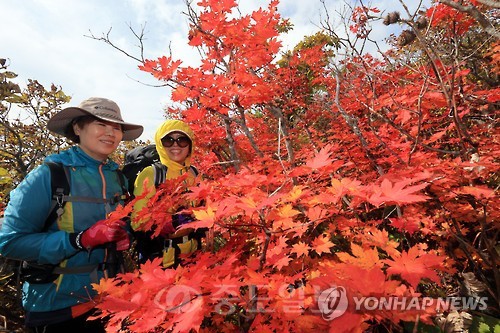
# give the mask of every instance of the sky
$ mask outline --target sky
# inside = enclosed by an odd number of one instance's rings
[[[182,60],[184,66],[197,65],[197,51],[188,45],[188,20],[184,13],[186,9],[185,0],[0,0],[0,21],[3,27],[0,36],[0,58],[8,58],[8,69],[19,75],[14,81],[24,88],[29,79],[36,79],[48,90],[52,82],[73,98],[67,106],[75,106],[85,99],[92,96],[105,97],[115,101],[120,107],[125,121],[143,125],[145,129],[141,140],[152,140],[157,127],[165,118],[164,108],[171,104],[169,88],[164,87],[153,87],[160,82],[138,69],[138,62],[129,58],[105,43],[88,37],[93,35],[99,38],[110,31],[110,39],[121,48],[138,57],[138,44],[130,29],[138,31],[145,25],[144,55],[146,59],[154,59],[172,53],[173,58]],[[352,0],[281,0],[278,9],[283,18],[289,18],[295,28],[282,39],[283,51],[291,49],[305,36],[318,32],[320,23],[325,19],[323,3],[332,16]],[[239,4],[243,14],[266,7],[269,1],[261,0],[240,0]],[[379,0],[379,8],[402,9],[398,0]],[[387,36],[392,28],[377,24],[378,34]]]

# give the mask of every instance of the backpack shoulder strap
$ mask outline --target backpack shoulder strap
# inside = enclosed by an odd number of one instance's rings
[[[120,186],[122,190],[123,198],[121,199],[125,199],[129,197],[132,193],[129,193],[129,192],[126,186],[125,187],[126,179],[124,174],[120,169],[116,170],[120,185]]]
[[[195,177],[198,176],[199,172],[197,168],[195,166],[191,165],[190,164],[190,169],[195,176]]]
[[[55,221],[58,216],[58,211],[63,208],[66,202],[65,197],[69,195],[70,191],[70,187],[69,172],[66,166],[64,166],[60,163],[52,162],[43,162],[49,167],[51,179],[51,183],[52,203],[50,211],[44,223],[43,231],[47,231],[52,223]]]
[[[43,162],[49,167],[51,178],[52,204],[48,215],[44,223],[42,231],[46,232],[49,228],[64,211],[64,205],[69,201],[74,202],[105,203],[116,204],[121,199],[125,199],[128,192],[125,186],[125,181],[123,173],[117,170],[117,173],[121,188],[122,188],[123,196],[108,199],[74,196],[69,196],[70,192],[70,173],[68,167],[60,163],[52,162]]]
[[[152,165],[154,172],[154,182],[156,188],[166,180],[167,168],[166,166],[159,162],[157,162],[152,164]]]
[[[155,187],[157,187],[164,182],[165,183],[168,167],[159,162],[157,162],[152,164],[152,166],[154,170],[154,181]],[[191,172],[197,177],[199,173],[195,166],[194,168],[191,164],[190,168]]]

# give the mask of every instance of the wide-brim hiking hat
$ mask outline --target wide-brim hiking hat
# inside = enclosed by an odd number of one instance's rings
[[[50,118],[47,124],[47,128],[53,132],[65,136],[67,127],[71,125],[73,120],[76,118],[89,115],[104,121],[120,124],[123,131],[123,141],[128,141],[136,139],[143,133],[143,126],[136,124],[128,123],[123,120],[120,109],[116,103],[108,99],[99,97],[92,97],[83,101],[76,107],[69,107],[62,110]]]

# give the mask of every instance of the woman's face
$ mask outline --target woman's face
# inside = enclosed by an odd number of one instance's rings
[[[76,135],[78,135],[80,140],[79,144],[84,152],[96,160],[103,161],[107,159],[109,155],[115,151],[123,137],[123,132],[121,127],[119,124],[98,120],[93,121],[82,125],[76,124],[73,125],[73,129]]]
[[[186,142],[190,142],[190,139],[183,133],[174,132],[169,134],[162,140],[163,146],[168,155],[169,159],[180,164],[184,164],[185,160],[189,156],[191,144],[185,145],[187,146],[182,147]],[[175,140],[172,144],[171,138]],[[178,139],[181,138],[180,145]],[[168,147],[171,143],[172,145],[169,147]]]

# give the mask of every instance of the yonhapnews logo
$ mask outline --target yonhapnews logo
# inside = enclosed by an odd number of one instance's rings
[[[354,304],[353,311],[378,311],[382,310],[405,311],[419,311],[428,308],[433,308],[437,311],[456,310],[468,310],[479,311],[487,309],[487,297],[451,297],[441,298],[419,297],[390,296],[380,297],[369,296],[371,297],[351,297]],[[318,296],[318,308],[324,319],[330,321],[343,315],[346,311],[349,305],[349,300],[346,289],[341,286],[334,286],[321,292]]]
[[[323,318],[328,321],[330,321],[344,314],[348,306],[348,300],[346,291],[344,287],[339,287],[335,286],[321,292],[318,298],[318,306]]]

